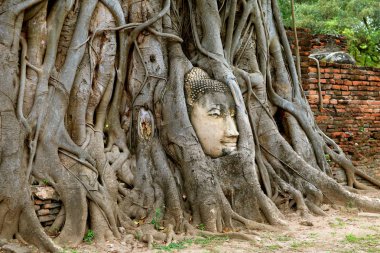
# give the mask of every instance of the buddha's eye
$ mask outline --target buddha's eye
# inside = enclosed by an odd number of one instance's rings
[[[211,109],[208,113],[209,116],[216,117],[220,117],[221,115],[221,111],[219,109],[213,108],[215,109]]]

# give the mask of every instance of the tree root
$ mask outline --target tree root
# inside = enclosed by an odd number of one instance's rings
[[[40,250],[51,252],[62,252],[62,248],[58,246],[45,234],[39,222],[30,201],[30,204],[25,207],[20,216],[19,232],[21,237],[29,243],[36,245]]]
[[[372,184],[377,187],[380,187],[380,181],[370,176],[355,168],[351,161],[346,157],[343,151],[332,139],[327,136],[318,128],[319,133],[323,138],[326,143],[324,146],[324,150],[331,158],[335,162],[339,165],[345,170],[347,178],[347,185],[350,187],[354,187],[361,190],[369,190],[374,189],[357,181],[355,175],[358,175]]]

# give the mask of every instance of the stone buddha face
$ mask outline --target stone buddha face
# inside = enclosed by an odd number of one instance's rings
[[[235,118],[235,104],[232,96],[227,86],[221,82],[211,79],[206,72],[198,68],[193,68],[185,77],[185,86],[190,120],[197,135],[200,143],[205,153],[213,158],[221,157],[237,150],[237,143],[239,134],[237,130]]]

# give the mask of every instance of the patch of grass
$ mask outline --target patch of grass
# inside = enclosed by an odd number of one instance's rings
[[[179,241],[181,242],[175,242],[171,243],[168,245],[162,245],[154,243],[153,246],[154,249],[165,251],[169,251],[170,252],[176,250],[184,249],[192,244],[188,244],[184,241]]]
[[[319,234],[317,233],[310,233],[308,237],[311,238],[318,238],[319,236]]]
[[[380,236],[379,234],[373,235],[372,234],[361,236],[357,236],[351,233],[345,236],[345,240],[350,243],[355,244],[363,244],[366,246],[376,246],[380,245]]]
[[[347,242],[352,245],[357,245],[359,250],[366,252],[380,252],[380,234],[370,234],[362,236],[358,236],[351,233],[345,236],[345,240],[343,241]]]
[[[218,242],[223,242],[228,240],[228,237],[222,237],[210,236],[206,236],[208,237],[198,238],[194,239],[193,243],[198,245],[205,246],[206,246],[213,243]]]
[[[70,249],[65,249],[60,253],[80,253],[78,250]]]
[[[272,251],[276,251],[282,248],[283,247],[277,244],[273,244],[275,245],[271,245],[265,246],[266,249]]]
[[[378,226],[372,225],[373,226],[369,226],[368,229],[369,229],[376,232],[380,232],[380,228]]]
[[[84,242],[88,243],[92,243],[95,236],[95,234],[93,230],[89,229],[85,235],[83,239]]]
[[[50,184],[49,180],[47,179],[43,179],[42,182],[45,186],[49,186]]]
[[[290,236],[286,235],[282,236],[281,236],[277,238],[277,240],[283,242],[290,241],[292,238]]]
[[[134,237],[135,235],[135,240],[136,238],[139,242],[141,240],[142,236],[143,235],[141,231],[138,230],[136,231]]]
[[[336,218],[335,221],[333,221],[329,222],[330,227],[335,228],[343,228],[347,225],[346,222],[345,222],[340,218]]]
[[[355,243],[359,242],[359,238],[356,236],[352,234],[349,234],[345,236],[345,240],[351,243]]]
[[[367,253],[379,253],[380,252],[380,248],[378,247],[374,247],[376,248],[370,248],[366,249],[367,251]]]
[[[203,231],[205,230],[205,224],[202,223],[198,225],[197,228]]]
[[[309,247],[313,245],[313,243],[309,241],[295,241],[291,243],[290,247],[293,249],[297,249]]]
[[[153,217],[151,222],[150,223],[154,225],[155,229],[158,230],[161,228],[160,224],[162,216],[162,213],[160,208],[156,208],[155,212],[155,216]]]
[[[187,239],[182,241],[170,243],[171,244],[167,245],[153,244],[154,249],[165,251],[169,251],[169,252],[177,250],[184,249],[194,244],[204,247],[217,242],[223,242],[229,239],[226,237],[206,236],[208,237],[189,239]]]
[[[349,200],[346,204],[346,208],[350,209],[355,208],[356,208],[356,204],[351,200]]]

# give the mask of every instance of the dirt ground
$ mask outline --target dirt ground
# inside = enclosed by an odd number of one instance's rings
[[[79,247],[75,249],[68,249],[66,253],[93,252],[179,252],[185,253],[194,252],[204,253],[209,252],[231,252],[235,253],[244,252],[346,252],[380,252],[380,214],[366,213],[362,212],[348,203],[346,207],[339,207],[335,209],[328,205],[323,206],[326,210],[327,216],[323,217],[319,217],[313,216],[308,219],[311,223],[307,222],[295,213],[287,213],[286,216],[289,226],[283,230],[278,232],[260,232],[255,236],[257,241],[243,241],[225,238],[215,238],[211,237],[203,239],[196,239],[173,243],[166,247],[164,243],[157,242],[153,245],[153,249],[149,250],[145,244],[135,241],[132,243],[128,242],[111,242],[101,245],[97,245],[94,243],[84,243]],[[374,197],[380,197],[380,192],[368,194]]]
[[[132,235],[126,236],[121,241],[107,242],[103,244],[97,244],[90,239],[88,242],[83,242],[79,247],[71,249],[65,249],[63,253],[100,253],[104,252],[121,253],[159,252],[204,253],[208,252],[212,253],[223,252],[233,253],[256,252],[339,252],[343,253],[354,252],[380,252],[380,214],[368,213],[362,212],[348,203],[345,207],[332,208],[330,205],[323,205],[326,210],[327,216],[323,217],[311,216],[307,222],[294,212],[285,214],[289,225],[283,230],[276,232],[257,232],[256,241],[243,241],[234,239],[211,237],[199,239],[190,239],[183,241],[175,242],[167,246],[162,242],[155,242],[152,249],[148,249],[146,243],[140,242],[134,239]],[[374,192],[370,194],[365,194],[373,197],[380,197],[380,192]],[[29,247],[32,252],[36,251]],[[2,250],[0,248],[0,252],[7,252]]]

